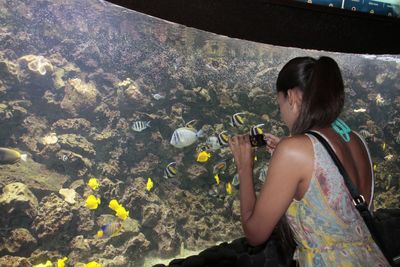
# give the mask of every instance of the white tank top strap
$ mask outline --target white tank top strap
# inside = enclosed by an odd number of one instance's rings
[[[354,131],[351,131],[359,137],[363,144],[367,152],[371,168],[371,196],[369,202],[369,210],[372,211],[373,211],[373,203],[374,189],[374,185],[375,181],[374,176],[373,164],[370,152],[366,142],[364,138],[358,133]]]

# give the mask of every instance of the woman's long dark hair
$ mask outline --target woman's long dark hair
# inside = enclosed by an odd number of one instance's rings
[[[298,88],[302,93],[302,101],[299,116],[292,126],[291,135],[302,134],[314,127],[326,127],[336,120],[342,110],[344,103],[344,86],[340,70],[338,65],[332,58],[323,56],[317,60],[310,57],[298,57],[291,60],[283,67],[278,76],[276,87],[278,92],[282,92],[286,98],[289,89]],[[294,251],[295,246],[295,242],[293,234],[285,216],[283,216],[276,228],[276,230],[282,241],[282,249],[290,253]]]
[[[298,57],[291,60],[283,67],[278,76],[277,83],[277,91],[284,93],[286,98],[288,90],[297,87],[302,93],[302,103],[299,116],[295,122],[291,130],[291,134],[301,134],[313,127],[326,127],[336,120],[342,110],[344,103],[344,86],[340,70],[338,65],[332,58],[323,56],[317,60],[310,57]]]

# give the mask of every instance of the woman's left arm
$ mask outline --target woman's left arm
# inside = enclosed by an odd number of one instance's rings
[[[257,200],[254,190],[253,181],[253,150],[246,135],[233,136],[230,141],[230,146],[233,153],[239,174],[240,186],[240,195],[241,219],[244,232],[250,244],[255,246],[261,244],[267,240],[281,217],[283,216],[293,199],[296,193],[297,189],[307,165],[307,157],[304,157],[304,143],[299,142],[296,138],[286,138],[281,141],[276,148],[270,161],[267,177]]]

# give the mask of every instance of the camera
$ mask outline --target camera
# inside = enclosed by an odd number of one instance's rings
[[[268,145],[264,139],[264,135],[262,134],[249,134],[250,142],[252,147],[260,147]]]

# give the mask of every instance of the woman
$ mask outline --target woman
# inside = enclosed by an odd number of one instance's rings
[[[328,57],[322,57],[317,60],[309,57],[298,57],[289,61],[279,73],[277,83],[278,101],[282,119],[290,130],[291,136],[281,140],[270,134],[266,134],[267,150],[272,153],[266,180],[258,197],[255,194],[253,184],[253,152],[247,135],[233,136],[229,142],[238,169],[240,184],[241,219],[244,232],[250,245],[259,245],[266,241],[281,217],[285,215],[292,231],[297,245],[295,258],[301,266],[390,266],[373,240],[362,218],[352,203],[351,197],[340,174],[330,156],[314,136],[304,133],[309,130],[317,131],[328,140],[352,180],[366,200],[371,208],[373,195],[373,176],[371,160],[368,149],[362,138],[354,132],[349,132],[347,136],[339,135],[331,126],[339,116],[344,104],[344,85],[338,65],[334,60]]]

